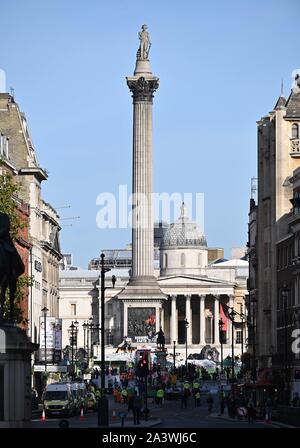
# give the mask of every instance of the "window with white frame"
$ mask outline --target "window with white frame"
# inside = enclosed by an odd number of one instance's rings
[[[76,310],[77,312],[76,308],[76,304],[71,304],[71,314],[72,316],[76,316]]]
[[[294,123],[292,126],[292,138],[294,138],[298,139],[299,137],[299,129],[298,124]]]

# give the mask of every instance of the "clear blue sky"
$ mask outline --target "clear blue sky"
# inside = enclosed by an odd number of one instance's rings
[[[51,173],[43,189],[44,198],[55,206],[70,204],[73,208],[60,211],[61,217],[81,215],[80,220],[75,220],[72,227],[63,227],[61,235],[62,251],[74,253],[75,263],[85,267],[90,259],[99,255],[101,248],[123,247],[131,238],[130,230],[101,230],[96,227],[96,196],[103,191],[116,192],[119,184],[131,184],[132,120],[132,102],[124,77],[133,73],[138,42],[137,34],[142,24],[147,22],[152,41],[151,62],[153,72],[160,77],[160,87],[154,100],[155,191],[201,192],[205,193],[205,233],[210,246],[224,247],[228,257],[231,246],[245,245],[247,240],[247,224],[251,177],[256,175],[256,121],[272,109],[279,95],[282,77],[285,85],[285,96],[290,92],[292,70],[300,67],[299,42],[300,0],[218,0],[211,2],[196,0],[148,1],[98,0],[11,0],[1,3],[1,38],[0,67],[6,71],[8,87],[14,87],[17,101],[27,117],[40,164]]]

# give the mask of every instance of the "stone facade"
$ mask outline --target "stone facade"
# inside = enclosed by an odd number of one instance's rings
[[[272,357],[277,353],[277,334],[276,330],[277,320],[277,278],[276,245],[280,238],[282,219],[284,215],[290,212],[291,205],[290,200],[293,194],[290,179],[293,172],[300,164],[299,154],[296,149],[296,144],[299,139],[300,109],[299,81],[295,79],[295,84],[287,101],[281,96],[278,100],[273,111],[258,121],[258,192],[257,215],[257,243],[256,247],[258,263],[257,268],[257,330],[256,334],[257,352],[260,367],[272,367]]]
[[[39,166],[25,114],[21,112],[13,96],[7,93],[0,93],[0,131],[8,140],[9,153],[8,162],[13,167],[16,179],[21,186],[20,198],[30,207],[28,234],[28,238],[31,245],[31,252],[26,264],[26,271],[33,276],[33,285],[30,289],[27,302],[29,326],[28,331],[33,342],[39,343],[39,319],[42,314],[41,310],[45,305],[49,309],[48,316],[58,316],[58,288],[59,284],[58,273],[59,262],[61,258],[59,242],[59,234],[60,228],[58,215],[52,207],[42,199],[42,182],[47,180],[48,174]]]
[[[17,211],[21,222],[24,226],[19,232],[18,236],[14,244],[25,266],[24,276],[29,276],[30,255],[32,246],[29,241],[29,225],[30,209],[29,205],[21,199],[18,195],[13,198],[17,207]],[[0,174],[2,175],[9,174],[16,179],[17,171],[15,167],[11,162],[10,157],[10,141],[8,137],[1,132],[0,141],[0,159],[1,163],[0,168]],[[21,324],[22,328],[28,328],[29,312],[29,302],[28,304],[29,290],[28,286],[23,288],[23,297],[18,305],[21,311],[22,320]]]

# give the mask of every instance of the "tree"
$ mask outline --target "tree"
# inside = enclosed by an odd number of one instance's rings
[[[21,189],[20,185],[16,183],[11,175],[7,173],[0,175],[0,212],[5,213],[10,217],[10,234],[13,241],[17,241],[21,230],[25,228],[27,224],[22,219],[18,207],[17,199]],[[20,307],[20,303],[25,295],[29,286],[32,284],[32,278],[24,275],[23,275],[18,279],[15,297],[14,312],[15,319],[17,323],[27,324],[27,320],[23,318],[22,311]],[[9,312],[8,290],[7,293],[7,299],[4,305],[4,317],[8,316]]]
[[[10,220],[10,225],[11,227],[10,232],[11,236],[14,241],[18,238],[20,230],[21,230],[27,225],[21,220],[16,200],[21,189],[20,185],[13,181],[13,177],[9,174],[5,174],[0,176],[0,212],[5,213],[9,216]]]

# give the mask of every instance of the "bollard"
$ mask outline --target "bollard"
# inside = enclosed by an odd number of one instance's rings
[[[108,405],[108,399],[105,397],[101,397],[98,401],[98,426],[104,427],[108,427],[109,425]]]

